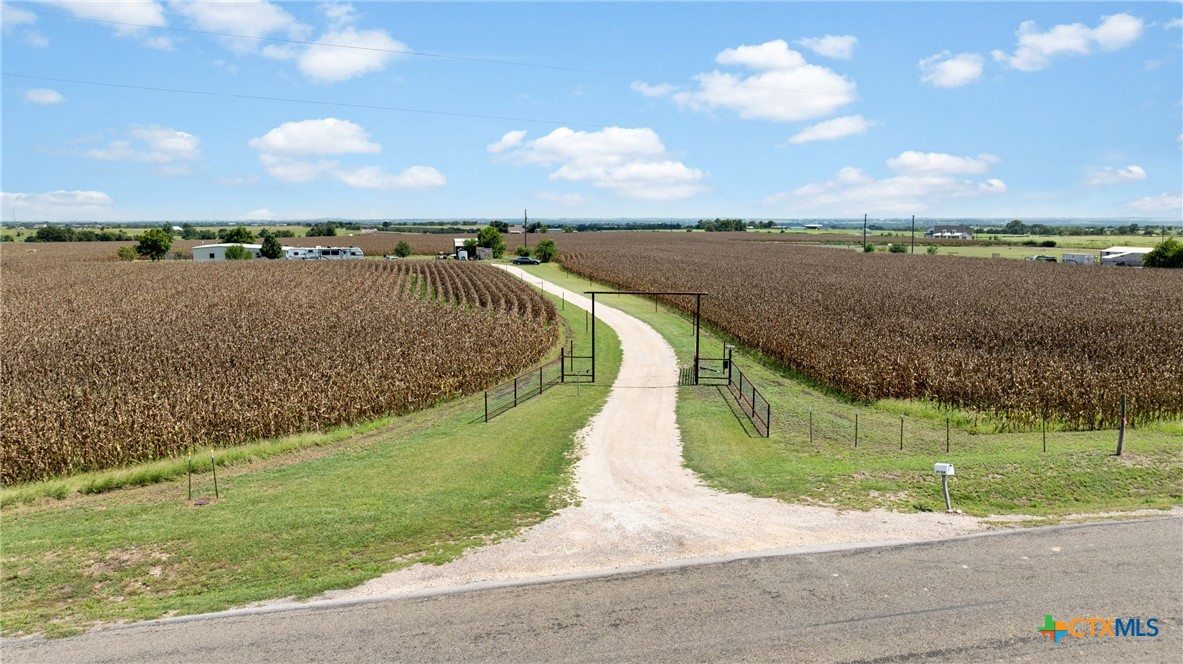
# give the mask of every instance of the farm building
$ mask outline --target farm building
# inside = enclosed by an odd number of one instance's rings
[[[967,226],[961,225],[935,225],[927,229],[924,237],[937,238],[973,240],[973,229]]]
[[[283,246],[284,259],[291,260],[351,260],[360,260],[365,256],[359,247],[299,247]],[[216,261],[227,260],[225,255],[227,248],[234,246],[240,246],[250,252],[253,258],[261,258],[262,244],[219,243],[194,247],[192,253],[193,261]]]
[[[1103,265],[1118,266],[1132,266],[1141,267],[1146,254],[1150,253],[1153,249],[1142,247],[1126,247],[1116,246],[1101,251],[1100,263]]]

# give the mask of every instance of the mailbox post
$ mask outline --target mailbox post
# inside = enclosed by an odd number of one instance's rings
[[[955,470],[953,464],[943,463],[936,463],[934,467],[935,474],[940,475],[942,479],[942,484],[947,511],[952,511],[950,497],[947,483],[948,477],[955,475]]]

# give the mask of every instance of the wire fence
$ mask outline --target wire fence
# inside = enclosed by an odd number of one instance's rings
[[[539,366],[538,368],[522,374],[485,392],[485,422],[542,393],[553,386],[563,382],[564,378],[564,355],[559,358]]]
[[[749,418],[758,432],[765,437],[770,437],[770,404],[750,380],[746,374],[732,361],[730,365],[728,386],[732,394],[741,408]]]

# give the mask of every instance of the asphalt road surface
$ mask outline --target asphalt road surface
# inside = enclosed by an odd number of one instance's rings
[[[2,662],[72,662],[451,661],[980,661],[984,660],[1146,662],[1183,661],[1183,519],[1178,517],[1039,529],[917,544],[741,559],[727,562],[649,569],[625,574],[397,599],[355,600],[294,609],[235,612],[114,628],[68,639],[7,641],[0,650]],[[1158,619],[1158,637],[1064,637],[1058,645],[1039,633],[1047,613],[1059,622],[1079,617]]]

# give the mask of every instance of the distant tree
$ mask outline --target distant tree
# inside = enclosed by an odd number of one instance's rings
[[[95,231],[87,229],[82,229],[75,231],[73,241],[80,242],[92,242],[98,240],[98,233]]]
[[[122,246],[117,250],[116,254],[119,260],[130,262],[134,261],[137,255],[136,249],[131,246]]]
[[[154,261],[158,261],[165,256],[171,247],[173,240],[172,235],[158,228],[153,228],[148,230],[140,236],[139,242],[135,248],[135,252],[140,255],[149,258]]]
[[[6,234],[1,236],[0,237],[0,242],[14,242],[15,240],[14,236]]]
[[[225,255],[226,260],[249,260],[253,257],[251,252],[240,245],[234,245],[226,248]]]
[[[173,227],[171,223],[165,222],[160,226],[160,230],[172,236],[174,235]]]
[[[75,232],[72,228],[64,226],[58,226],[48,225],[39,229],[32,235],[27,238],[25,242],[68,242],[73,241]]]
[[[525,226],[525,233],[543,233],[547,232],[547,227],[540,222],[534,222]]]
[[[548,239],[540,241],[534,249],[534,257],[545,264],[549,262],[558,254],[554,240]]]
[[[509,229],[509,224],[506,222],[498,220],[495,220],[491,222],[490,221],[489,226],[495,228],[500,233],[508,233]]]
[[[506,244],[500,232],[491,225],[478,230],[477,241],[478,246],[492,249],[495,258],[502,258],[506,249]]]
[[[260,252],[261,256],[268,259],[278,259],[284,257],[284,252],[282,246],[276,237],[271,234],[264,236]]]
[[[529,249],[523,246],[518,246],[514,251],[515,256],[523,257],[527,257],[531,255],[531,253]]]
[[[185,240],[198,239],[198,231],[191,223],[184,223],[182,226],[182,233],[181,237]]]
[[[389,227],[391,226],[391,222],[387,220],[388,221],[383,221],[381,225],[384,229]]]
[[[338,226],[333,222],[326,222],[322,224],[315,224],[311,225],[305,235],[308,237],[327,237],[336,236]]]
[[[561,230],[565,233],[574,233],[576,230],[574,226],[568,225],[564,225]]]
[[[399,241],[394,250],[394,254],[400,258],[406,258],[411,256],[413,252],[411,246],[405,241]]]
[[[232,229],[220,229],[218,232],[218,237],[222,242],[229,243],[252,243],[255,239],[254,234],[244,226],[240,225]]]
[[[1143,266],[1150,268],[1183,268],[1183,243],[1172,237],[1161,242],[1149,253],[1143,257]]]
[[[1057,244],[1055,240],[1044,240],[1039,243],[1039,246],[1044,247],[1051,248],[1056,246]]]
[[[926,250],[929,255],[936,255],[938,252],[938,246],[935,244],[928,245]]]
[[[889,253],[907,253],[907,246],[902,243],[891,243],[889,246]]]
[[[478,244],[476,238],[466,238],[463,243],[462,247],[468,254],[471,257],[476,255],[476,251]]]
[[[218,238],[216,231],[206,229],[208,230],[201,230],[197,231],[196,239],[203,240],[214,240]]]
[[[289,229],[281,229],[271,232],[271,235],[277,238],[292,238],[296,237],[295,232]]]

